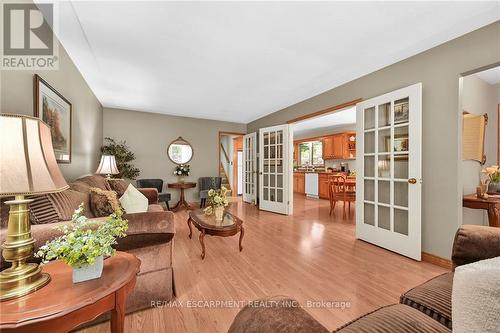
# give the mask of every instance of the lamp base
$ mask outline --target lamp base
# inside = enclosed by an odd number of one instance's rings
[[[30,263],[26,263],[27,259],[33,254],[35,241],[31,235],[31,227],[29,219],[29,208],[28,204],[34,200],[23,198],[25,197],[20,195],[15,197],[15,200],[4,202],[10,206],[9,214],[8,229],[6,237],[6,241],[2,244],[2,254],[6,261],[11,263],[11,267],[0,272],[0,301],[3,301],[20,297],[39,289],[46,285],[50,280],[50,276],[42,271],[38,264]]]
[[[36,264],[26,264],[15,268],[12,267],[5,270],[0,273],[0,301],[5,301],[11,299],[20,297],[35,291],[41,288],[49,283],[51,279],[49,274],[42,273],[41,268]]]

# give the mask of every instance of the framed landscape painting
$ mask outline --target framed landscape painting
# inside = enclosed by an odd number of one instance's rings
[[[56,158],[58,163],[71,163],[72,129],[72,107],[71,103],[39,76],[35,74],[34,79],[34,115],[48,124],[51,129],[52,142]]]

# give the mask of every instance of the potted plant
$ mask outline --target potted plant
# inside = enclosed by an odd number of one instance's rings
[[[495,165],[491,166],[484,169],[482,171],[483,174],[487,175],[488,179],[488,193],[495,193],[500,192],[500,171],[499,166]]]
[[[181,165],[177,165],[175,171],[174,170],[174,175],[178,176],[178,179],[180,183],[183,183],[185,179],[184,178],[184,177],[189,176],[190,170],[190,165],[186,164],[179,164]]]
[[[210,189],[208,193],[208,202],[209,206],[204,210],[205,214],[210,215],[215,214],[216,221],[223,221],[224,206],[225,208],[229,203],[226,195],[228,191],[223,185],[220,190]]]
[[[64,234],[48,242],[39,249],[35,256],[42,259],[43,264],[54,259],[59,259],[73,268],[73,283],[99,278],[102,274],[104,257],[111,256],[116,252],[112,246],[116,244],[116,238],[121,238],[126,236],[125,232],[128,228],[128,221],[122,218],[121,213],[115,213],[109,216],[106,221],[96,228],[96,222],[89,222],[87,217],[84,216],[84,208],[83,203],[75,211],[72,216],[72,223],[68,225],[57,226],[56,228]]]
[[[134,180],[140,175],[140,170],[131,163],[133,161],[136,159],[135,154],[131,151],[129,146],[123,141],[118,142],[111,138],[105,137],[106,144],[101,147],[101,153],[115,156],[115,159],[119,174],[115,175],[116,178],[125,178],[129,179]]]

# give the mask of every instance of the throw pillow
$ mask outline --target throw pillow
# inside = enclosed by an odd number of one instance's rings
[[[33,197],[34,201],[29,204],[30,212],[31,224],[45,224],[58,222],[60,221],[59,216],[56,209],[50,200],[48,194]]]
[[[112,191],[106,191],[99,188],[90,188],[90,206],[93,213],[95,217],[101,217],[108,216],[116,212],[122,212],[120,204],[117,198],[116,192]]]
[[[452,311],[453,333],[487,333],[500,332],[500,257],[496,257],[457,267],[454,274],[452,294]]]
[[[122,197],[125,192],[126,191],[129,184],[125,181],[122,179],[109,179],[107,181],[111,189],[112,190],[116,192],[118,197]]]
[[[93,217],[89,204],[89,195],[85,193],[80,192],[70,189],[68,189],[61,192],[53,193],[48,194],[47,196],[52,205],[55,209],[59,218],[59,221],[67,221],[71,220],[74,212],[79,206],[82,203],[84,203],[85,210],[84,214],[88,217]]]
[[[133,185],[129,184],[126,191],[123,195],[119,200],[126,213],[137,213],[146,212],[148,209],[148,204],[149,206],[148,200],[140,191],[136,189]]]

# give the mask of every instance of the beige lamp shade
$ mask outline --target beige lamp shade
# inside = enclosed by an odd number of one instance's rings
[[[116,163],[115,156],[111,155],[102,155],[100,163],[95,173],[98,174],[107,174],[105,175],[118,174],[119,172]]]
[[[0,196],[31,195],[37,195],[65,190],[68,186],[57,164],[52,144],[50,128],[40,119],[27,116],[8,114],[0,114]]]

